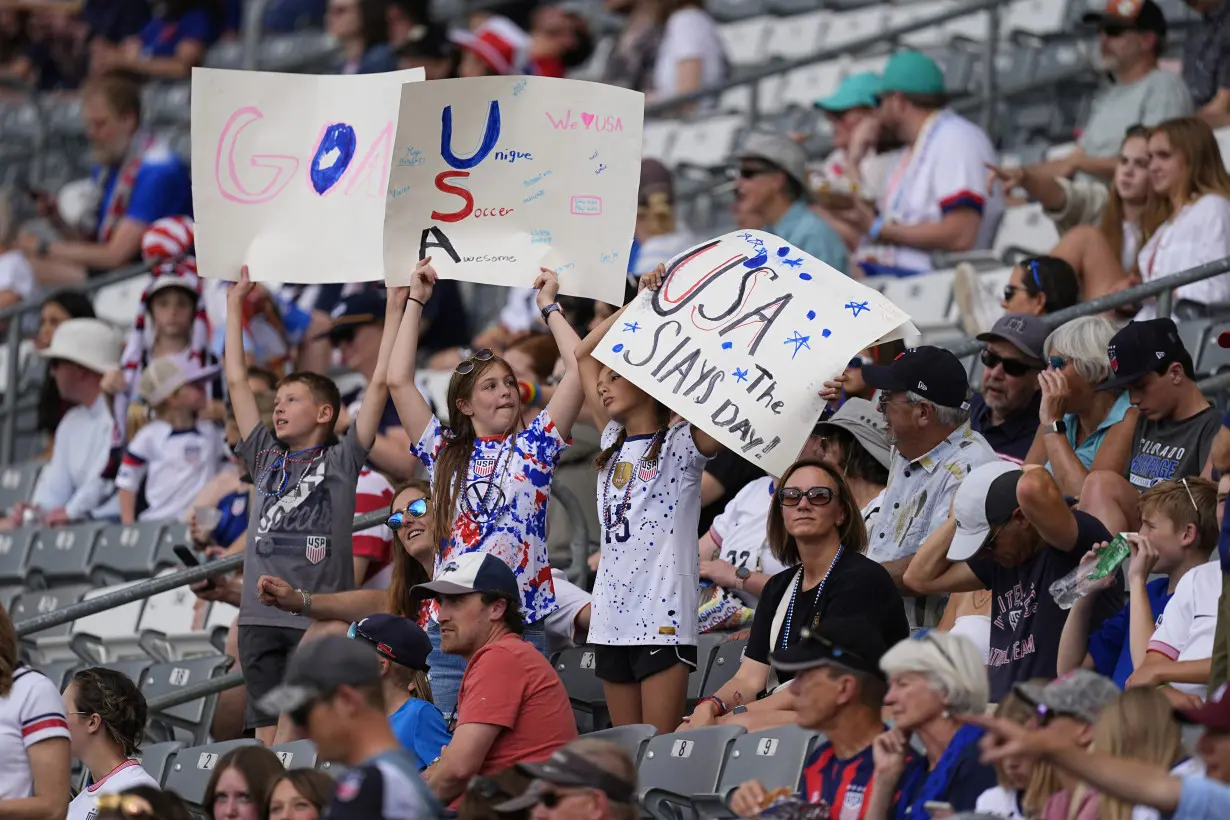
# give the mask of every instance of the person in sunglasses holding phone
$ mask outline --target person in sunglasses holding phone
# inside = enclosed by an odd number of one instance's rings
[[[997,320],[991,330],[975,338],[988,344],[981,354],[982,371],[981,390],[971,398],[971,427],[981,434],[1001,457],[1019,463],[1027,456],[1034,440],[1039,421],[1040,394],[1039,389],[1039,375],[1043,368],[1043,346],[1050,330],[1039,317],[1026,314],[1008,314]]]

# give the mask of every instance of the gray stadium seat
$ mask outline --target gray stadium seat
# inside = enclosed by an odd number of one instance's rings
[[[271,750],[277,755],[284,768],[288,769],[297,768],[316,768],[318,761],[317,746],[310,740],[305,739],[272,746]]]
[[[224,655],[191,658],[153,665],[146,673],[140,688],[147,700],[173,693],[186,686],[220,676],[226,672],[230,662]],[[215,694],[172,707],[151,716],[151,723],[157,721],[176,729],[191,733],[194,743],[200,744],[207,739],[219,696]]]
[[[78,602],[92,588],[87,585],[72,585],[43,590],[26,591],[15,597],[10,612],[13,622],[18,623],[24,620],[60,610]],[[34,633],[37,638],[69,634],[71,622]]]
[[[564,649],[555,662],[556,670],[562,681],[571,701],[578,729],[581,734],[607,728],[610,724],[602,684],[594,672],[594,649],[591,645]]]
[[[807,758],[822,738],[821,734],[795,725],[789,725],[759,732],[746,734],[736,739],[730,750],[716,793],[693,795],[693,804],[697,812],[708,818],[732,818],[736,816],[728,807],[729,798],[738,787],[747,781],[756,780],[762,783],[768,792],[778,788],[797,788]]]
[[[67,659],[50,663],[41,663],[37,665],[38,669],[62,691],[66,686],[72,672],[73,672],[81,665],[79,660],[71,660]]]
[[[120,660],[97,664],[101,667],[122,673],[140,687],[143,683],[152,665],[151,660],[144,658],[136,658],[138,659]]]
[[[696,701],[703,697],[703,689],[704,681],[714,654],[722,643],[726,641],[729,636],[723,633],[703,633],[699,635],[697,650],[697,663],[695,668],[689,675],[687,691],[687,698],[689,710],[694,707]]]
[[[102,525],[95,523],[84,523],[65,527],[41,528],[32,542],[27,565],[27,585],[33,588],[46,588],[64,583],[83,582],[89,578],[89,568],[95,544]]]
[[[638,768],[642,807],[656,820],[696,820],[697,816],[691,807],[690,795],[714,793],[719,785],[729,747],[747,731],[740,726],[709,726],[685,732],[659,735],[650,740]]]
[[[178,793],[185,801],[199,808],[204,801],[206,788],[218,761],[233,749],[260,744],[258,740],[245,738],[236,740],[196,746],[179,750],[163,781],[164,789]]]
[[[183,748],[183,744],[175,741],[147,744],[137,753],[137,758],[148,774],[161,784],[165,779],[178,752]]]
[[[141,522],[131,525],[109,525],[102,530],[96,543],[93,564],[95,575],[109,582],[149,578],[155,573],[157,555],[164,526],[162,522]]]
[[[29,552],[30,543],[35,534],[35,528],[19,528],[9,532],[0,532],[0,584],[13,585],[23,585],[26,574],[25,568]]]
[[[0,469],[0,513],[5,513],[20,502],[26,501],[30,498],[39,473],[45,463],[41,461],[26,461],[20,463],[9,465]]]
[[[709,696],[718,690],[730,680],[738,671],[746,645],[746,641],[734,641],[724,643],[717,647],[708,668],[702,688],[702,697]]]
[[[171,567],[182,568],[182,563],[173,551],[176,545],[192,546],[189,525],[177,522],[167,522],[160,536],[154,560],[157,568]]]
[[[607,729],[589,734],[588,738],[606,740],[614,743],[622,748],[629,756],[635,765],[639,765],[646,747],[650,739],[656,735],[656,729],[653,725],[645,724],[632,724]]]
[[[216,43],[207,50],[204,59],[204,66],[211,68],[236,69],[242,67],[243,57],[243,43],[235,39],[235,41],[223,41]]]
[[[143,94],[143,104],[142,111],[144,120],[151,124],[185,124],[189,121],[191,88],[190,83],[161,83],[148,85]]]

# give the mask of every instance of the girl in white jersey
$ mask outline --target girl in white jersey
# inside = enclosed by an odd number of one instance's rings
[[[146,723],[147,711],[145,699],[135,684],[124,673],[96,667],[77,671],[63,693],[63,705],[68,717],[72,755],[81,761],[89,773],[89,785],[70,802],[66,820],[87,820],[95,810],[98,795],[123,792],[134,786],[143,785],[159,788],[158,782],[146,772],[135,758]]]
[[[701,505],[700,484],[706,463],[720,448],[720,443],[685,420],[673,424],[670,410],[590,355],[610,328],[621,318],[622,308],[593,330],[577,350],[578,363],[595,423],[603,427],[597,492],[602,535],[601,558],[593,591],[589,641],[596,645],[595,672],[601,680],[613,725],[650,723],[663,733],[675,730],[684,715],[688,675],[697,663],[699,557],[696,536]],[[665,267],[640,277],[640,290],[655,289],[661,285]]]
[[[422,306],[430,298],[437,276],[428,257],[418,263],[413,274],[409,299],[390,362],[389,389],[404,428],[414,443],[411,449],[428,471],[432,488],[433,543],[440,545],[436,569],[465,552],[489,552],[507,563],[519,580],[527,638],[545,653],[544,619],[557,609],[546,546],[546,509],[555,466],[562,451],[569,445],[571,430],[584,399],[573,353],[580,340],[554,301],[560,287],[554,272],[543,268],[534,285],[543,319],[552,332],[565,366],[565,374],[543,411],[527,424],[522,422],[520,389],[510,366],[489,350],[479,350],[458,365],[447,388],[448,428],[435,416],[415,383],[414,374]],[[454,708],[465,661],[440,652],[434,605],[428,634],[437,650],[431,655],[432,682],[437,704],[447,717]]]

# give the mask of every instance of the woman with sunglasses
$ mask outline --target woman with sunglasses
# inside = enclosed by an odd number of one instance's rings
[[[671,410],[591,355],[623,313],[622,307],[591,332],[577,349],[578,364],[595,424],[603,430],[598,458],[597,500],[602,534],[602,551],[592,595],[589,641],[596,646],[595,671],[602,683],[613,725],[651,723],[661,732],[673,731],[684,715],[688,674],[696,667],[698,632],[698,556],[696,538],[701,506],[701,479],[708,461],[722,447],[715,439],[683,419],[673,423]],[[655,290],[662,284],[663,264],[639,279],[639,291]]]
[[[1038,378],[1041,395],[1038,430],[1024,463],[1045,465],[1064,494],[1079,498],[1086,478],[1094,468],[1122,474],[1131,454],[1138,412],[1130,403],[1126,390],[1097,390],[1112,374],[1107,350],[1116,329],[1113,323],[1104,317],[1081,317],[1063,324],[1049,335],[1043,347],[1048,365]]]
[[[875,768],[872,791],[866,802],[865,820],[915,820],[932,816],[926,804],[947,803],[954,812],[973,811],[980,794],[998,785],[995,769],[980,762],[979,740],[984,730],[960,723],[959,715],[984,713],[988,700],[987,676],[979,649],[966,637],[931,631],[900,641],[882,657],[880,667],[889,677],[889,689],[884,701],[884,716],[894,726],[879,736],[872,745]],[[911,737],[920,740],[926,755],[916,759],[911,748]]]
[[[865,556],[866,531],[859,507],[842,475],[832,465],[816,459],[802,459],[789,467],[782,476],[767,524],[770,545],[777,560],[789,568],[770,578],[761,593],[744,656],[736,675],[712,696],[701,701],[680,729],[730,722],[754,731],[795,723],[790,694],[784,690],[794,675],[770,668],[768,653],[794,645],[806,628],[814,631],[825,618],[863,616],[879,630],[886,645],[893,645],[910,634],[903,601],[886,569]]]
[[[437,276],[428,257],[417,264],[412,276],[409,298],[390,365],[390,392],[405,429],[431,480],[433,525],[428,537],[440,550],[440,564],[467,552],[481,551],[498,557],[512,568],[521,588],[526,639],[546,653],[544,619],[557,609],[546,543],[547,504],[554,472],[562,451],[566,448],[584,399],[574,352],[580,341],[555,299],[560,287],[555,273],[543,268],[534,284],[542,317],[554,337],[564,363],[564,375],[545,408],[526,426],[521,417],[522,400],[515,375],[508,363],[484,348],[457,365],[447,391],[448,427],[435,415],[416,385],[414,374],[423,305],[430,299]],[[439,628],[434,622],[427,629],[436,649],[431,660],[437,703],[446,716],[453,712],[465,664],[462,658],[439,652]]]
[[[1075,272],[1069,263],[1062,259],[1050,256],[1038,256],[1024,260],[1012,268],[1008,283],[1004,287],[1001,305],[1005,313],[1020,313],[1041,316],[1074,306],[1080,297],[1079,283]]]
[[[88,820],[95,808],[96,798],[101,794],[119,793],[139,784],[158,788],[158,782],[144,770],[136,758],[146,723],[147,711],[145,699],[136,685],[123,673],[99,667],[77,671],[61,696],[68,719],[72,756],[81,762],[89,774],[89,785],[77,795],[69,805],[67,820]]]

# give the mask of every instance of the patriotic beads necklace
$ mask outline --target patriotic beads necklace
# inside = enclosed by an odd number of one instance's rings
[[[258,462],[270,453],[276,456],[260,474],[256,483],[257,492],[267,498],[277,498],[297,488],[323,450],[323,444],[290,453],[277,448],[271,448],[260,452],[257,457]],[[301,464],[305,467],[292,487],[286,487],[289,477],[288,464]],[[277,489],[265,491],[266,479],[275,472],[280,474]],[[305,460],[298,458],[308,453],[312,453],[311,457]]]
[[[786,614],[784,626],[781,637],[781,648],[785,650],[790,633],[793,612],[799,589],[802,583],[803,570],[801,566],[798,575],[792,589],[791,597]],[[828,579],[842,556],[844,545],[839,545],[837,552],[828,569],[815,590],[812,610],[814,614],[824,588]]]
[[[622,500],[614,509],[610,501],[610,493],[619,452],[614,455],[607,471],[603,494],[603,522],[607,529],[613,529],[623,523],[630,507],[630,499],[633,486],[639,470],[633,470],[626,483]],[[665,430],[658,430],[650,442],[649,446],[638,460],[637,466],[642,468],[652,466],[658,459],[649,460],[647,457],[650,452],[657,452],[661,458],[661,448],[665,435]]]
[[[496,454],[492,472],[492,477],[483,493],[480,503],[476,508],[468,493],[462,492],[462,500],[467,517],[478,522],[480,513],[485,517],[492,516],[491,502],[499,497],[499,493],[507,474],[515,447],[515,435],[510,435],[505,438]],[[500,469],[500,461],[502,455],[504,460],[503,467]],[[506,449],[505,445],[511,442],[512,446]]]

